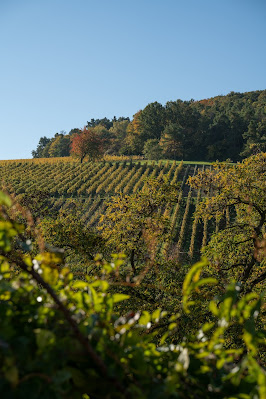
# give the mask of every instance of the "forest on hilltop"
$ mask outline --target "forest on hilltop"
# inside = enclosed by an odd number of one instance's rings
[[[188,101],[177,100],[167,102],[164,106],[158,102],[151,103],[134,115],[132,120],[128,117],[93,119],[87,122],[85,128],[91,131],[102,141],[103,153],[113,155],[144,155],[148,159],[165,159],[205,161],[227,160],[238,161],[250,155],[266,150],[266,90],[242,93],[231,92],[227,95],[196,101],[192,100]],[[69,133],[64,132],[56,133],[53,138],[41,137],[38,146],[32,153],[33,158],[62,157],[71,156],[71,143],[74,136],[82,132],[81,128],[74,127]]]

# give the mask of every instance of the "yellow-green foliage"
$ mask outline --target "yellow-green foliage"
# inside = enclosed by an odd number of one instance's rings
[[[257,293],[242,294],[239,284],[232,282],[224,290],[224,294],[208,302],[209,318],[202,323],[196,335],[191,336],[189,318],[198,304],[201,291],[218,282],[212,277],[200,277],[207,263],[201,262],[193,266],[186,276],[183,286],[182,308],[179,313],[168,314],[160,307],[151,312],[140,309],[135,312],[121,313],[117,310],[130,296],[119,287],[115,293],[111,291],[112,284],[117,281],[124,263],[124,255],[114,255],[111,263],[105,262],[100,255],[95,258],[94,267],[100,273],[88,275],[84,280],[74,279],[71,270],[65,265],[61,251],[45,251],[33,253],[30,241],[23,235],[26,227],[9,217],[11,200],[0,192],[0,304],[0,396],[4,398],[32,399],[37,398],[84,398],[115,399],[134,398],[139,399],[182,398],[190,399],[237,398],[264,399],[266,394],[266,375],[258,357],[263,342],[264,332],[258,329],[257,320],[260,316],[262,300]],[[186,333],[182,340],[176,341],[176,334],[184,316],[186,320]]]

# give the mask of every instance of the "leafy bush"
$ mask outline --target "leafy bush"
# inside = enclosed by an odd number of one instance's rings
[[[111,263],[105,263],[99,256],[95,261],[95,266],[102,269],[101,278],[87,277],[86,281],[73,280],[72,272],[64,265],[61,252],[43,252],[33,257],[31,253],[30,242],[23,242],[24,226],[9,218],[6,209],[11,206],[10,198],[0,193],[1,212],[0,225],[0,374],[0,393],[2,398],[42,398],[154,398],[265,398],[266,375],[257,360],[258,349],[263,339],[263,333],[256,330],[255,323],[260,311],[261,298],[253,292],[240,297],[239,285],[231,283],[223,297],[215,299],[209,303],[210,321],[203,325],[196,336],[186,336],[181,343],[174,343],[174,334],[178,326],[180,315],[168,315],[160,308],[151,314],[146,311],[121,315],[116,313],[116,303],[129,299],[127,295],[109,292],[109,284],[107,280],[119,272],[119,268],[123,263],[123,256],[116,255]],[[193,312],[195,293],[207,284],[217,284],[214,278],[201,279],[200,274],[205,262],[200,262],[192,267],[185,279],[183,287],[183,313]],[[168,330],[160,339],[157,346],[161,319],[167,320]],[[241,343],[238,348],[230,347],[228,339],[233,331]]]

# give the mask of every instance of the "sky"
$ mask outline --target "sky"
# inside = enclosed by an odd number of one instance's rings
[[[16,159],[31,158],[31,151],[37,148],[40,137],[53,137],[56,132],[64,131],[68,132],[73,128],[81,128],[92,118],[132,116],[149,103],[157,101],[164,105],[167,101],[201,99],[227,94],[232,91],[241,92],[266,89],[266,0],[85,0],[0,0],[0,159]]]

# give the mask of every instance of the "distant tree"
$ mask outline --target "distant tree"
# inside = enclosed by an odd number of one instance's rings
[[[130,122],[129,121],[128,119],[124,119],[122,120],[118,120],[114,122],[112,128],[111,126],[110,131],[117,139],[122,140],[125,138],[127,131],[128,126]]]
[[[70,130],[68,134],[70,136],[71,136],[76,133],[81,133],[81,129],[77,128],[74,128]]]
[[[248,127],[248,131],[243,134],[243,138],[247,140],[243,150],[241,154],[243,156],[247,156],[256,154],[260,152],[265,152],[266,150],[266,119],[260,122],[252,121],[251,121]]]
[[[140,133],[140,118],[142,111],[140,110],[133,116],[133,120],[128,124],[127,129],[127,135],[124,142],[124,147],[123,147],[121,152],[124,154],[141,154],[143,150],[144,141]]]
[[[112,129],[108,130],[104,125],[100,124],[91,129],[93,130],[93,132],[97,135],[102,144],[102,152],[104,153],[110,148],[113,138],[113,134],[109,131]]]
[[[203,159],[202,154],[203,139],[205,138],[204,131],[200,125],[201,125],[202,116],[195,107],[193,101],[185,101],[177,100],[173,101],[167,102],[165,106],[166,120],[166,125],[161,137],[161,143],[164,149],[164,153],[166,157],[177,159],[194,160]]]
[[[95,127],[99,125],[101,125],[105,127],[106,129],[110,129],[112,127],[113,123],[113,122],[109,120],[109,119],[105,117],[106,118],[98,119],[92,119],[89,121],[87,121],[87,127]]]
[[[147,105],[144,109],[139,116],[140,128],[140,132],[145,142],[148,139],[160,139],[165,126],[165,109],[159,102],[155,102]]]
[[[62,131],[59,133],[55,133],[54,137],[53,138],[41,137],[38,145],[36,151],[32,151],[32,154],[33,158],[41,158],[56,157],[60,157],[69,156],[70,154],[70,137],[67,135],[65,135],[66,131]]]
[[[130,118],[128,117],[122,117],[116,118],[115,115],[112,121],[113,123],[116,122],[121,122],[126,121],[130,122]]]
[[[122,152],[123,154],[123,149],[125,146],[125,139],[127,135],[127,130],[129,123],[130,123],[128,119],[124,118],[119,118],[119,119],[115,121],[113,119],[113,126],[110,128],[109,132],[111,136],[111,138],[110,145],[108,149],[108,153],[112,153],[117,154]]]
[[[89,160],[94,160],[100,157],[103,153],[103,142],[102,140],[93,129],[84,127],[81,133],[75,133],[71,138],[71,155],[76,156],[80,159],[81,164],[86,156],[87,156]]]
[[[45,136],[40,138],[36,151],[34,150],[33,149],[32,154],[33,158],[40,158],[45,157],[44,155],[44,151],[45,149],[51,141],[51,139]]]
[[[62,134],[56,134],[54,138],[53,138],[48,151],[50,157],[62,157],[69,156],[70,154],[70,138],[67,134],[66,136]]]
[[[162,149],[160,145],[159,144],[158,140],[154,139],[150,139],[145,142],[144,147],[143,153],[146,159],[153,160],[158,160],[162,158]]]
[[[186,136],[186,132],[184,128],[178,123],[169,123],[164,130],[160,143],[164,151],[164,155],[168,158],[179,159],[185,159]]]

